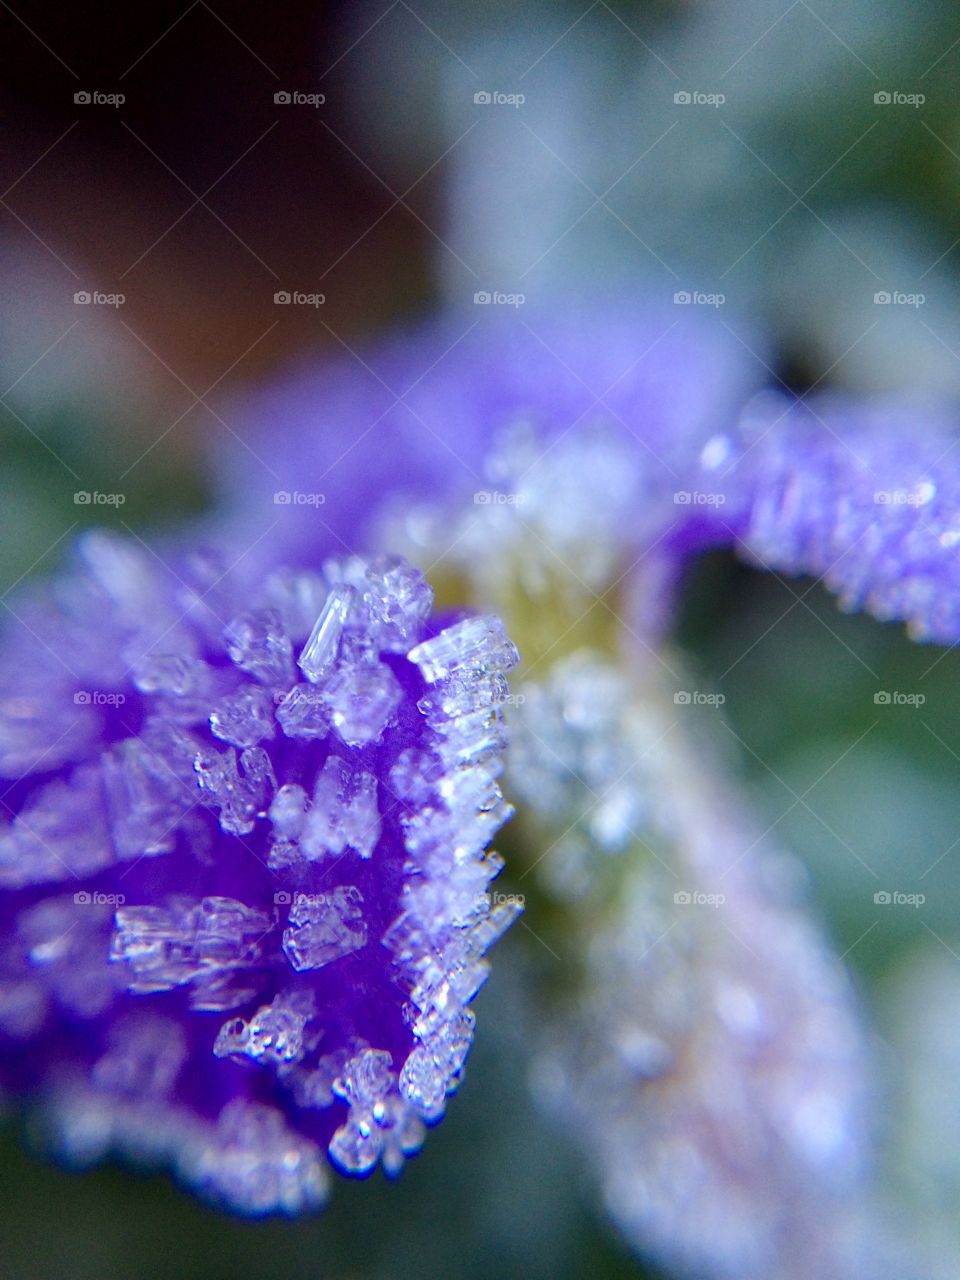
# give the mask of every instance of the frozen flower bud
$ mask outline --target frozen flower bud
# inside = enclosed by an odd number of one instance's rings
[[[43,1092],[60,1149],[74,1161],[91,1161],[113,1151],[167,1166],[204,1194],[242,1213],[301,1212],[325,1199],[328,1156],[345,1173],[398,1172],[460,1081],[474,1031],[470,1002],[487,975],[485,952],[517,914],[514,905],[492,904],[487,888],[502,865],[488,843],[511,812],[496,786],[505,738],[498,690],[518,654],[495,617],[436,619],[425,579],[396,557],[331,559],[320,572],[255,571],[208,554],[165,563],[127,541],[96,533],[82,540],[75,563],[50,585],[16,599],[0,648],[0,773],[6,779],[0,841],[0,1083],[12,1092]]]

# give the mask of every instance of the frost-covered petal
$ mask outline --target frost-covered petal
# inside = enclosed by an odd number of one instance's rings
[[[503,864],[486,846],[511,811],[498,792],[503,709],[494,695],[518,655],[495,618],[434,617],[430,587],[398,558],[331,560],[308,572],[231,563],[228,552],[160,559],[123,540],[95,533],[81,541],[75,561],[49,586],[21,600],[0,644],[0,768],[9,816],[0,830],[0,1002],[1,1082],[13,1092],[42,1092],[59,1149],[79,1163],[118,1151],[142,1162],[168,1165],[203,1194],[241,1213],[300,1212],[323,1201],[328,1182],[325,1152],[347,1173],[366,1174],[378,1162],[395,1175],[457,1086],[474,1028],[467,1006],[487,974],[485,952],[505,925],[485,890]],[[31,634],[63,667],[45,682],[33,678],[21,632],[28,616]],[[39,743],[62,722],[61,741],[44,756]]]
[[[950,407],[891,400],[871,401],[823,395],[795,405],[777,396],[763,397],[747,411],[746,449],[736,470],[748,481],[751,494],[748,517],[734,542],[741,554],[768,569],[820,576],[846,609],[866,609],[882,620],[906,620],[913,638],[953,644],[960,636],[960,440],[957,417]]]

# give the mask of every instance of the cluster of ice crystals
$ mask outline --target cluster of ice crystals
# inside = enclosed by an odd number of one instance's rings
[[[269,755],[260,747],[247,747],[239,756],[239,768],[236,750],[232,747],[222,752],[212,748],[197,754],[194,765],[200,787],[210,801],[220,812],[220,824],[223,830],[238,835],[247,834],[253,831],[258,816],[276,787],[276,781]]]
[[[480,616],[468,618],[412,649],[408,657],[420,667],[426,680],[435,687],[435,691],[457,701],[451,709],[458,716],[484,705],[476,699],[477,690],[489,687],[491,682],[515,665],[519,659],[516,647],[508,638],[498,618]],[[452,719],[454,714],[445,710],[440,712],[439,718]]]
[[[290,911],[288,928],[283,933],[283,950],[293,968],[298,971],[321,968],[333,961],[366,945],[367,927],[363,912],[363,896],[355,885],[339,885],[330,893],[312,896],[299,895]]]
[[[272,917],[230,898],[206,898],[200,901],[176,896],[165,905],[121,906],[117,908],[110,957],[127,968],[129,990],[139,993],[151,993],[190,985],[192,1006],[198,1009],[228,1009],[250,998],[251,991],[247,986],[235,987],[233,980],[242,970],[255,968],[263,962],[262,940],[272,927]]]
[[[78,1089],[66,1092],[53,1103],[53,1116],[58,1128],[58,1144],[63,1156],[75,1164],[89,1164],[119,1150],[140,1164],[171,1167],[178,1177],[210,1202],[250,1217],[281,1213],[293,1216],[322,1207],[329,1193],[329,1174],[320,1148],[288,1126],[278,1109],[237,1097],[225,1105],[214,1123],[199,1119],[193,1111],[166,1098],[151,1098],[138,1091],[136,1098],[127,1098],[112,1088]]]
[[[298,1212],[323,1198],[323,1145],[345,1172],[366,1174],[379,1159],[392,1174],[423,1140],[424,1121],[437,1119],[461,1072],[474,1030],[467,1005],[486,975],[484,952],[514,914],[492,906],[486,889],[503,864],[486,846],[510,812],[496,784],[505,737],[501,710],[516,651],[495,619],[431,620],[432,592],[421,576],[397,557],[329,559],[320,571],[233,569],[216,551],[177,560],[176,571],[119,539],[98,535],[81,544],[80,564],[21,612],[31,631],[66,656],[70,667],[19,688],[19,670],[29,670],[27,642],[0,648],[0,777],[11,778],[16,797],[0,827],[0,884],[12,924],[0,946],[0,1050],[0,1081],[22,1090],[44,1082],[45,1051],[33,1055],[33,1038],[50,1036],[53,1062],[72,1065],[53,1085],[61,1146],[71,1158],[89,1161],[114,1150],[168,1165],[220,1202],[246,1213]],[[78,893],[44,895],[46,886],[67,880]]]
[[[315,1047],[316,1037],[312,1040],[304,1033],[308,1023],[316,1012],[313,994],[309,989],[280,994],[271,1004],[260,1008],[248,1022],[241,1018],[228,1021],[221,1029],[212,1049],[217,1057],[244,1057],[261,1061],[280,1070],[302,1058],[307,1048]]]
[[[196,776],[191,778],[187,768],[199,745],[197,740],[183,732],[154,721],[146,724],[139,736],[124,739],[102,755],[100,765],[114,848],[120,857],[134,859],[142,856],[169,853],[175,845],[178,831],[196,805]]]
[[[334,672],[327,685],[327,704],[332,725],[347,745],[357,747],[380,738],[384,728],[396,711],[402,699],[402,690],[388,667],[381,661],[361,664]]]
[[[286,737],[319,740],[328,737],[330,726],[327,706],[323,695],[312,685],[298,684],[280,696],[276,714],[277,721]]]
[[[381,835],[377,780],[372,774],[331,753],[317,775],[311,801],[299,785],[291,784],[277,790],[269,812],[277,841],[270,858],[277,865],[286,865],[298,855],[314,862],[342,854],[348,848],[365,859],[370,857]]]
[[[277,730],[274,720],[274,702],[267,690],[260,685],[247,684],[241,686],[234,692],[225,696],[210,715],[210,727],[215,736],[239,748],[251,748],[264,739],[272,738]]]
[[[179,1164],[181,1173],[204,1193],[240,1212],[251,1215],[281,1212],[294,1216],[323,1204],[327,1196],[328,1178],[322,1155],[315,1144],[292,1133],[276,1108],[236,1099],[222,1111],[214,1133],[198,1135]]]
[[[391,1069],[391,1054],[367,1048],[346,1064],[341,1075],[334,1083],[334,1092],[348,1102],[350,1107],[348,1120],[336,1133],[330,1144],[330,1154],[343,1169],[356,1174],[368,1172],[380,1160],[388,1173],[397,1174],[407,1156],[419,1150],[425,1136],[424,1126],[415,1109],[410,1107],[396,1091],[396,1075]]]
[[[227,626],[224,635],[227,651],[232,661],[241,669],[268,685],[290,683],[293,677],[292,646],[278,611],[270,608],[241,614]]]
[[[651,791],[643,757],[644,719],[642,708],[636,708],[634,726],[623,725],[623,708],[630,695],[627,677],[597,654],[582,649],[554,664],[547,678],[523,686],[521,704],[512,726],[511,781],[519,797],[544,820],[565,812],[578,815],[577,829],[597,848],[612,854],[620,853],[641,837],[652,808]],[[545,868],[555,890],[574,853],[574,842],[569,840]]]
[[[416,798],[417,809],[403,818],[405,844],[414,873],[402,891],[402,912],[383,939],[413,984],[410,999],[415,1047],[400,1066],[397,1093],[419,1117],[431,1122],[443,1114],[446,1096],[456,1088],[472,1038],[473,1016],[466,1007],[487,976],[484,953],[522,910],[517,901],[491,906],[486,889],[503,864],[497,858],[483,855],[492,831],[511,815],[496,780],[501,770],[499,758],[485,750],[490,739],[502,735],[502,699],[479,700],[479,691],[499,688],[498,679],[518,661],[518,652],[495,617],[468,618],[414,647],[408,655],[422,672],[430,690],[418,705],[432,731],[432,759],[408,751],[397,762],[392,775],[407,796]],[[347,1124],[337,1135],[342,1149],[360,1161],[366,1136],[365,1113],[360,1104],[352,1104]]]
[[[535,597],[560,576],[580,590],[600,592],[614,580],[627,548],[655,541],[665,527],[678,521],[673,491],[680,489],[678,472],[665,463],[648,464],[654,455],[639,449],[634,436],[599,413],[590,427],[564,433],[548,444],[539,430],[520,417],[506,424],[483,463],[486,483],[468,509],[425,501],[411,509],[407,503],[382,519],[382,538],[390,544],[407,548],[412,557],[440,558],[465,570],[477,586],[479,600],[503,600],[504,570],[509,565],[510,584]],[[684,481],[693,490],[697,482],[685,476]],[[720,488],[715,478],[703,488]]]
[[[431,611],[433,599],[431,590],[422,575],[405,562],[394,557],[381,556],[372,560],[354,557],[324,566],[329,576],[338,578],[343,588],[352,587],[356,593],[353,599],[360,602],[353,607],[361,610],[369,632],[375,636],[379,649],[384,652],[405,653],[417,639]]]

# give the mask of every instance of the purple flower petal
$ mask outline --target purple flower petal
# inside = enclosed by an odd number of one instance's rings
[[[778,397],[765,397],[748,412],[750,434],[738,471],[749,476],[752,495],[748,518],[738,534],[738,550],[764,567],[821,577],[846,609],[865,609],[881,619],[906,621],[913,638],[953,644],[960,636],[960,454],[955,415],[944,406],[930,409],[910,402],[853,400],[832,395],[793,405]]]
[[[398,1172],[458,1084],[474,1030],[469,1004],[488,973],[484,953],[516,916],[514,905],[492,905],[487,885],[503,864],[486,846],[511,811],[496,786],[505,734],[498,694],[517,653],[494,617],[435,620],[426,581],[400,559],[330,559],[319,573],[259,572],[208,553],[168,565],[129,542],[96,533],[82,540],[76,564],[51,584],[17,600],[0,652],[0,768],[7,779],[0,842],[0,1035],[5,1087],[46,1094],[61,1149],[74,1160],[89,1161],[114,1150],[145,1161],[167,1163],[198,1189],[241,1213],[298,1212],[322,1201],[327,1183],[324,1149],[345,1173]]]

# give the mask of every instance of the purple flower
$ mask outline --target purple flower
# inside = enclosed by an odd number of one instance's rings
[[[541,1007],[539,1088],[589,1154],[612,1215],[638,1248],[701,1275],[838,1277],[877,1271],[877,1215],[871,1198],[871,1043],[850,984],[798,899],[789,862],[748,819],[694,713],[683,664],[667,641],[682,575],[699,550],[721,545],[767,567],[822,576],[847,605],[906,620],[919,638],[960,637],[954,437],[936,414],[908,433],[903,408],[754,395],[759,367],[728,334],[632,309],[499,325],[448,321],[307,375],[249,408],[224,516],[247,549],[234,565],[212,556],[178,557],[175,571],[124,542],[88,538],[79,568],[16,605],[19,619],[0,655],[0,766],[13,819],[0,839],[7,931],[0,975],[0,1026],[10,1045],[1,1077],[17,1090],[41,1077],[65,1151],[80,1160],[114,1149],[174,1164],[185,1179],[242,1212],[296,1211],[323,1198],[323,1148],[344,1171],[398,1170],[459,1079],[473,1029],[468,1003],[485,975],[483,952],[517,913],[515,898],[493,905],[486,889],[500,862],[483,850],[510,810],[497,789],[507,696],[517,732],[507,780],[538,853],[524,871],[568,980]],[[376,557],[387,546],[404,553],[480,616],[432,620],[429,588],[405,562]],[[508,695],[502,674],[517,658],[495,616],[521,641],[527,665],[518,694]]]
[[[497,786],[504,735],[501,709],[516,651],[495,617],[433,618],[431,588],[399,558],[327,560],[320,571],[258,570],[211,552],[165,562],[131,542],[96,533],[81,540],[75,563],[51,584],[16,599],[0,653],[0,774],[7,779],[0,842],[0,1032],[3,1086],[43,1094],[61,1150],[82,1162],[112,1151],[173,1166],[184,1180],[240,1213],[297,1212],[323,1201],[327,1179],[324,1149],[345,1173],[366,1174],[379,1162],[394,1175],[440,1115],[460,1078],[473,1033],[472,998],[487,974],[484,953],[518,913],[515,902],[491,900],[488,885],[503,864],[486,846],[510,811]]]

